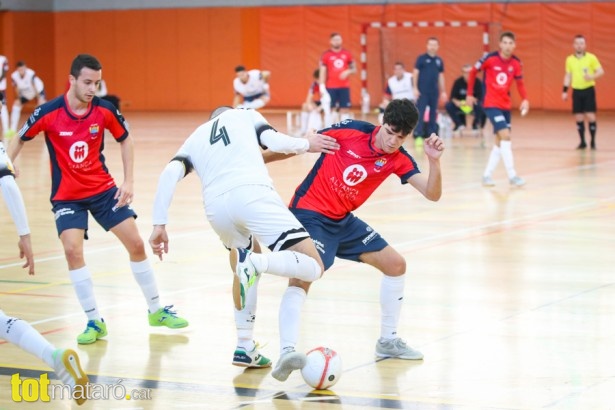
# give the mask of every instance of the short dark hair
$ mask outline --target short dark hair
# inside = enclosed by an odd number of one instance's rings
[[[86,67],[93,70],[98,71],[102,69],[102,66],[98,60],[94,56],[87,54],[78,54],[74,59],[71,64],[70,73],[74,78],[78,78],[83,68]]]
[[[427,41],[428,42],[432,40],[436,41],[439,45],[439,39],[437,37],[433,36],[432,36],[428,38]]]
[[[580,34],[578,34],[573,38],[576,39],[585,39],[584,35]]]
[[[23,60],[19,60],[16,64],[16,67],[21,67],[26,66],[26,64]]]
[[[242,72],[246,70],[245,66],[241,65],[239,65],[235,67],[235,72],[237,73]]]
[[[318,79],[319,79],[320,71],[320,69],[316,69],[313,73],[313,78]]]
[[[332,32],[330,35],[330,39],[336,36],[340,36],[342,35],[338,32]]]
[[[501,41],[505,38],[509,38],[514,41],[515,41],[515,35],[513,32],[509,31],[505,31],[500,34],[500,36],[499,40]]]
[[[383,120],[383,124],[389,124],[394,132],[399,132],[403,135],[409,135],[416,126],[419,118],[419,113],[415,104],[407,98],[395,99],[388,104],[384,112]]]
[[[402,68],[406,68],[405,67],[404,63],[400,61],[396,61],[394,64],[394,66],[401,66]]]
[[[210,116],[210,120],[218,116],[224,112],[228,110],[233,109],[233,107],[229,106],[220,106],[213,110]]]

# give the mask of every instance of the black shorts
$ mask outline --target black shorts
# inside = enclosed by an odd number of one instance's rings
[[[578,90],[573,88],[572,95],[572,110],[574,114],[583,113],[595,113],[597,109],[595,91],[595,87],[592,86],[586,89]]]
[[[0,102],[1,104],[6,105],[6,91],[4,90],[0,90]]]

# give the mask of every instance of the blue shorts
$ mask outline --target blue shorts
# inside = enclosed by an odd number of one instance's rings
[[[261,97],[266,95],[266,93],[260,93],[256,94],[248,96],[243,96],[244,102],[250,102],[255,100]]]
[[[87,240],[88,220],[88,210],[97,222],[107,231],[127,219],[131,217],[136,219],[137,216],[130,205],[119,208],[114,208],[117,201],[114,197],[119,188],[114,187],[100,194],[88,198],[75,201],[52,201],[52,211],[54,212],[57,230],[59,236],[64,230],[71,229],[82,229],[86,231],[85,237]]]
[[[335,108],[337,105],[340,108],[351,108],[350,95],[350,88],[327,88],[327,92],[329,93],[331,100],[331,108]]]
[[[34,101],[34,98],[30,99],[28,99],[22,96],[20,96],[20,101],[22,105],[24,105],[31,101]],[[45,90],[43,89],[39,94],[41,98],[46,98]]]
[[[291,208],[290,210],[309,233],[320,255],[326,271],[332,265],[336,256],[340,258],[360,262],[360,255],[367,252],[375,252],[384,249],[388,244],[381,236],[362,220],[350,213],[342,219],[337,221],[313,211]]]
[[[494,128],[494,132],[496,133],[503,129],[507,128],[510,129],[511,127],[511,114],[509,110],[504,110],[497,108],[484,108],[485,113],[492,123]]]

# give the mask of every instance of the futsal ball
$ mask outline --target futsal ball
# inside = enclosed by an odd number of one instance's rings
[[[461,101],[461,102],[459,107],[464,114],[468,114],[472,112],[473,111],[473,107],[469,105],[466,104],[465,100]]]
[[[328,389],[337,383],[342,373],[342,362],[340,356],[332,349],[325,347],[318,347],[311,350],[307,353],[306,365],[302,368],[301,373],[305,382],[315,389],[320,390]]]

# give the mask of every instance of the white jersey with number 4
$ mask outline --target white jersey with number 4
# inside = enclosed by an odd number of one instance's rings
[[[259,137],[259,130],[267,129],[270,134],[274,132],[264,117],[255,110],[247,109],[230,109],[197,128],[188,138],[177,153],[175,157],[184,157],[189,160],[202,182],[204,198],[211,199],[240,185],[262,185],[273,187],[272,182],[264,162],[259,144],[263,144]],[[273,140],[280,140],[285,144],[295,145],[292,151],[297,151],[296,147],[301,147],[300,151],[305,152],[309,146],[306,139],[289,137],[275,132],[279,136]]]
[[[235,78],[233,83],[235,92],[241,95],[245,98],[248,98],[262,94],[267,94],[267,83],[263,80],[262,75],[260,70],[253,69],[253,70],[248,71],[249,77],[247,82],[243,83],[239,78]]]
[[[39,93],[43,91],[44,87],[42,80],[36,76],[36,73],[31,68],[26,68],[25,74],[22,78],[18,71],[14,71],[11,75],[11,78],[15,87],[17,87],[20,96],[26,99],[31,100],[35,97],[37,92]],[[33,86],[33,81],[36,88],[36,92]]]

